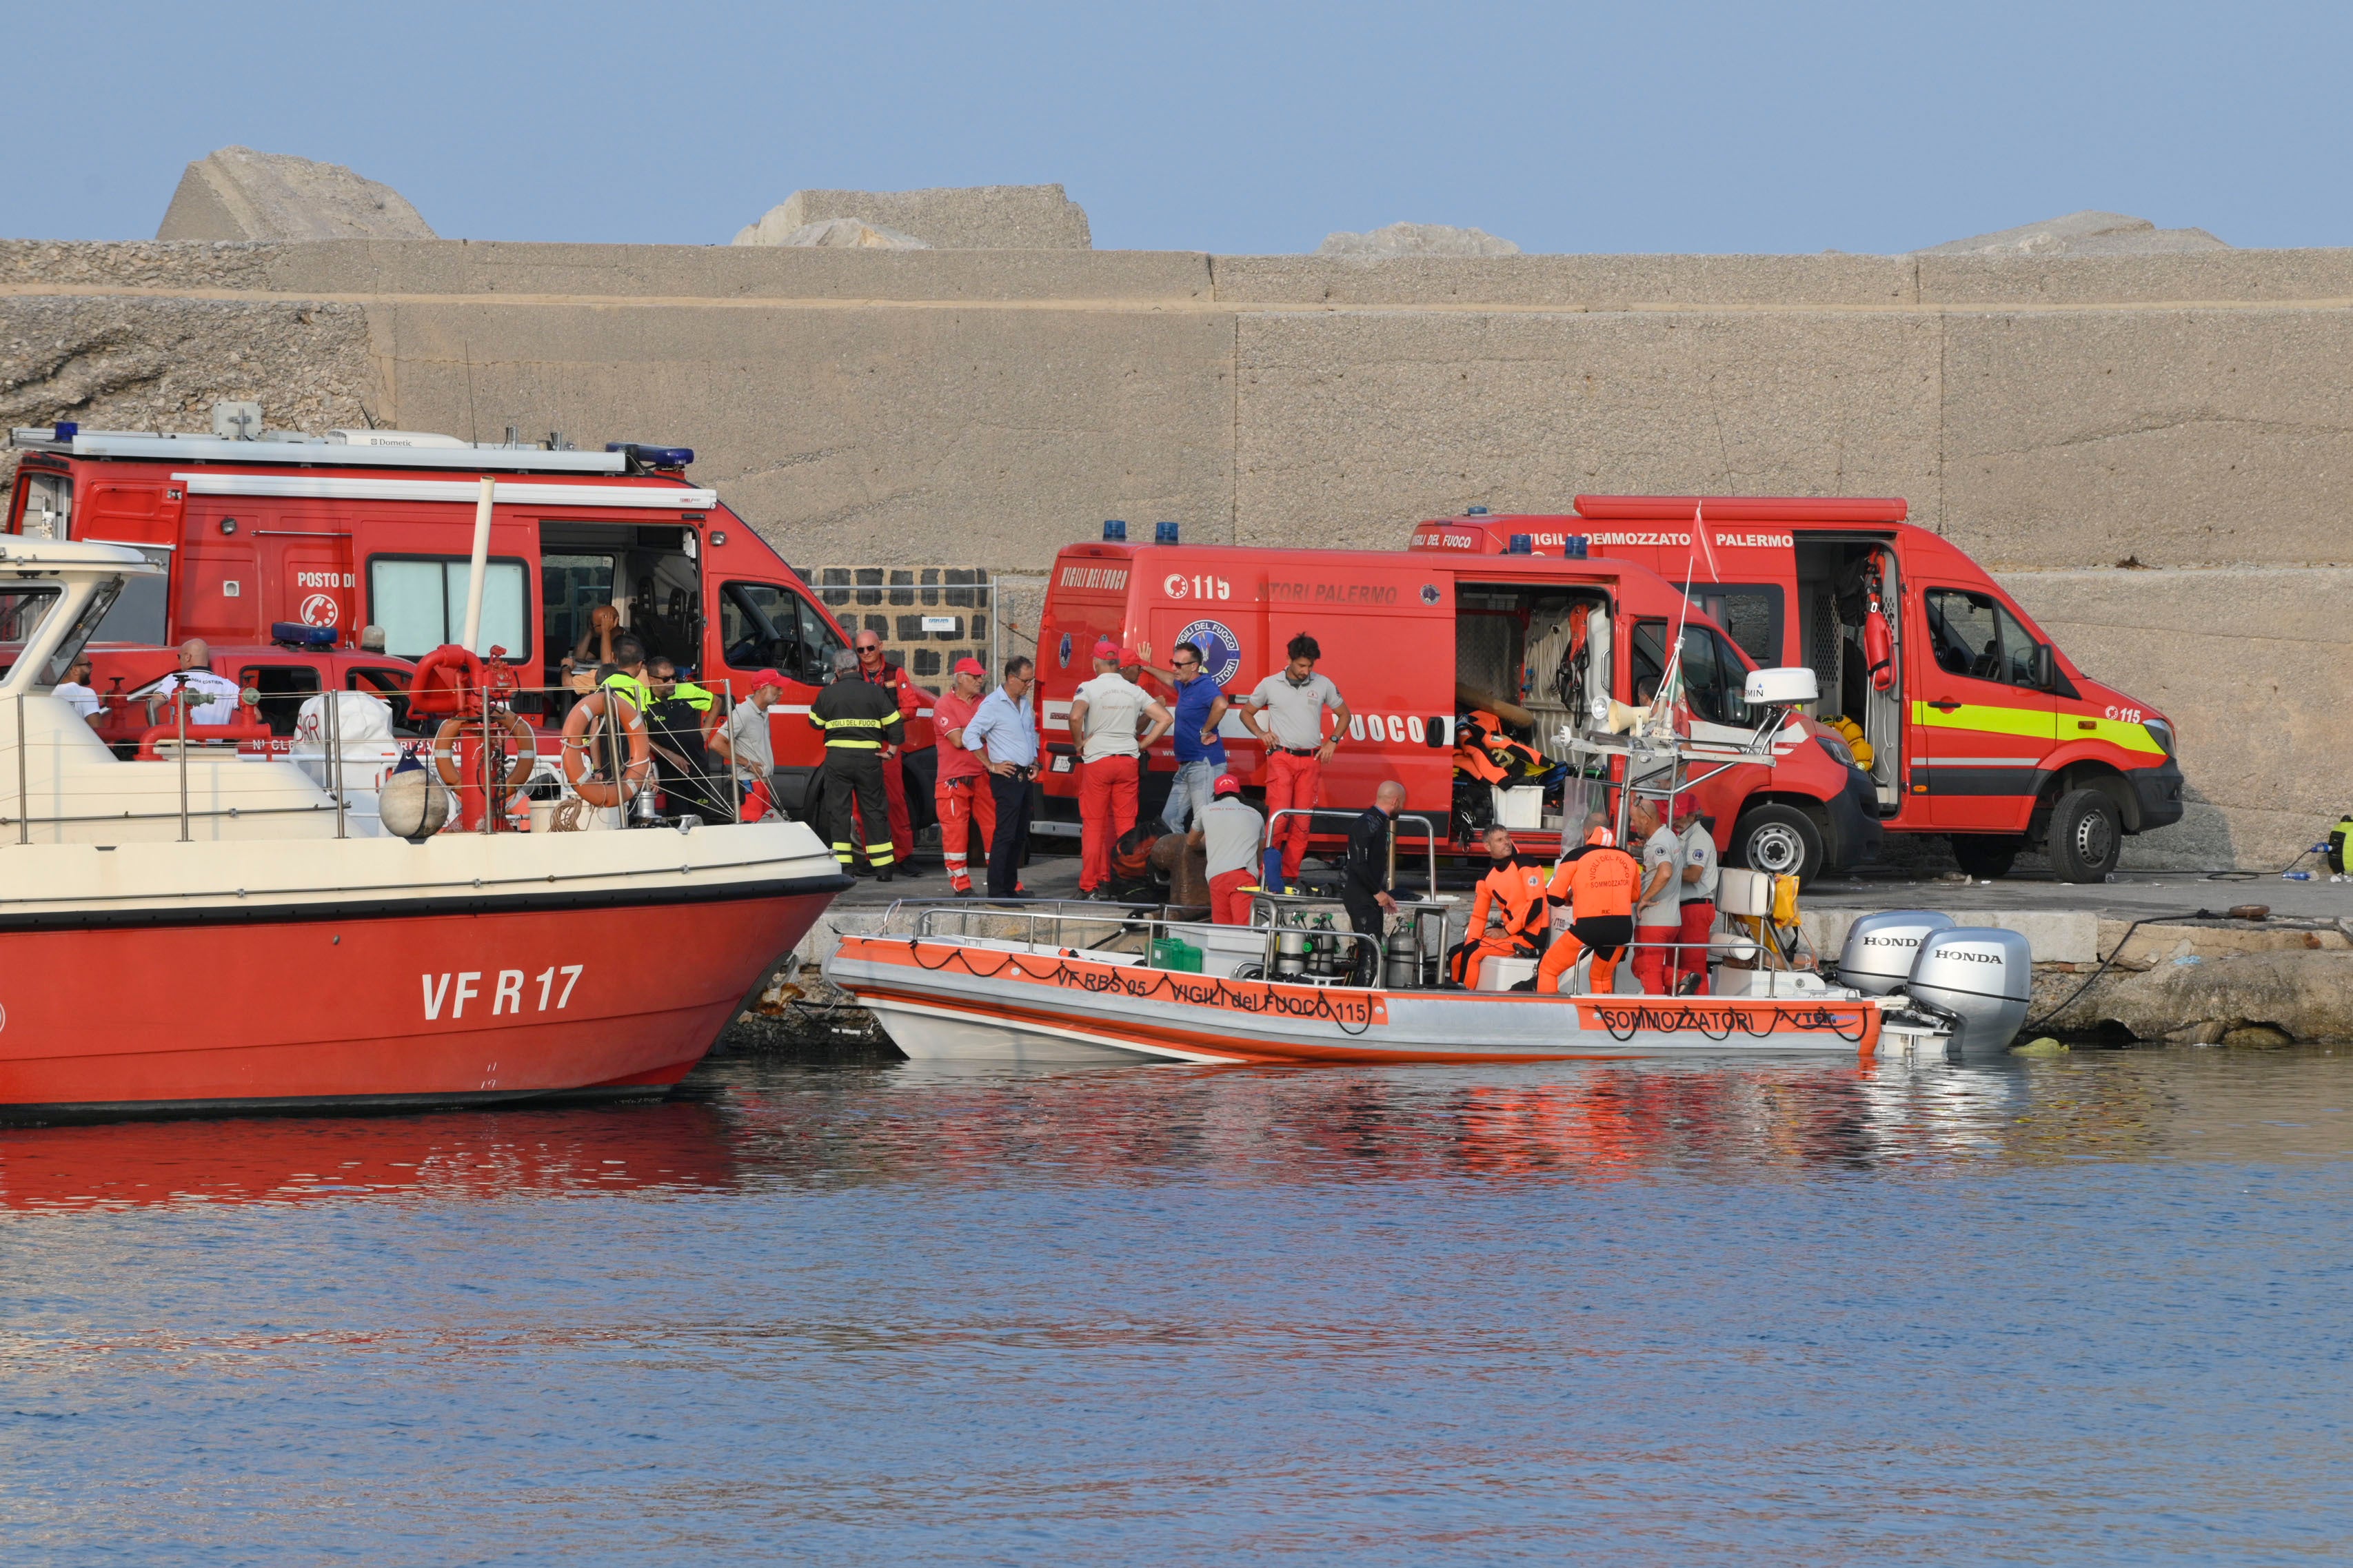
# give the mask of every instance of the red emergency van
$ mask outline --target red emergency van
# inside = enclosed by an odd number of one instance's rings
[[[1552,739],[1572,715],[1589,720],[1597,701],[1641,705],[1656,694],[1673,625],[1686,619],[1682,666],[1695,740],[1747,739],[1759,722],[1741,698],[1751,660],[1704,612],[1684,616],[1681,588],[1632,561],[1461,552],[1354,552],[1107,542],[1067,546],[1055,562],[1040,620],[1039,701],[1045,797],[1039,831],[1076,835],[1078,772],[1067,721],[1075,688],[1090,676],[1095,641],[1149,642],[1157,666],[1180,640],[1203,648],[1208,675],[1238,703],[1264,677],[1282,668],[1288,639],[1304,630],[1321,644],[1321,667],[1347,700],[1348,721],[1321,782],[1325,807],[1361,809],[1388,779],[1406,785],[1409,810],[1452,826],[1457,844],[1468,844],[1477,825],[1457,807],[1457,719],[1499,701],[1525,712],[1519,736],[1561,762],[1570,758]],[[1775,763],[1738,763],[1694,790],[1725,845],[1775,826],[1810,857],[1799,869],[1852,865],[1875,857],[1881,837],[1868,780],[1840,748],[1818,743],[1818,728],[1802,720],[1779,733]],[[1231,711],[1221,726],[1232,772],[1255,783],[1263,749]],[[1176,763],[1165,739],[1146,772],[1143,804],[1148,813],[1164,801]],[[1531,850],[1556,848],[1563,826],[1581,827],[1581,805],[1517,833]]]
[[[1501,559],[1555,562],[1564,573],[1585,565],[1577,552],[1638,563],[1682,584],[1748,656],[1763,665],[1812,667],[1823,694],[1816,710],[1870,779],[1869,808],[1889,831],[1947,835],[1963,869],[1984,878],[2006,874],[2021,847],[2046,851],[2063,879],[2099,880],[2116,865],[2123,837],[2178,822],[2184,809],[2172,725],[2157,710],[2085,675],[1981,567],[1946,540],[1910,522],[1902,499],[1577,496],[1574,515],[1489,515],[1480,510],[1415,526],[1409,551],[1430,559],[1483,563]],[[1813,848],[1759,823],[1728,847],[1747,864],[1770,868]]]
[[[202,637],[213,645],[215,668],[238,679],[250,667],[270,698],[311,689],[322,668],[353,687],[383,685],[382,667],[418,657],[460,634],[480,479],[496,481],[480,642],[501,647],[529,681],[553,688],[596,605],[616,605],[626,628],[709,685],[745,695],[752,673],[774,667],[792,682],[772,719],[782,801],[797,810],[822,751],[805,716],[846,637],[792,568],[712,491],[687,481],[690,449],[627,442],[584,452],[556,443],[480,445],[427,433],[350,428],[316,436],[264,431],[257,437],[87,430],[63,424],[13,430],[10,443],[23,453],[5,520],[7,533],[131,544],[167,569],[125,592],[92,642],[103,693],[113,663],[127,676],[141,660],[130,653]],[[295,656],[273,628],[285,625],[326,630],[336,660]],[[361,627],[383,627],[390,660],[355,657]]]

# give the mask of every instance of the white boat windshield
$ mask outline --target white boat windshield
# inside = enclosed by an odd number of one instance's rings
[[[52,582],[0,587],[0,678],[10,676],[27,645],[37,647],[42,655],[42,665],[32,684],[45,688],[58,684],[113,604],[124,582],[116,577],[98,584],[86,597],[77,593],[69,596],[79,601],[79,612],[60,637],[49,622],[67,595],[66,585]]]

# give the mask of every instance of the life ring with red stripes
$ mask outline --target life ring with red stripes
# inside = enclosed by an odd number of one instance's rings
[[[633,703],[610,688],[600,688],[582,699],[567,714],[563,731],[562,765],[567,781],[579,798],[594,807],[619,806],[635,797],[653,771],[647,723]],[[628,760],[617,781],[590,777],[605,759],[604,745],[607,724],[617,724],[626,743]]]
[[[437,773],[444,784],[453,789],[483,783],[480,776],[469,777],[458,760],[457,749],[467,727],[480,721],[463,717],[446,720],[436,731],[431,749]],[[513,753],[501,788],[516,790],[528,781],[536,764],[537,732],[519,715],[509,710],[494,721],[510,736]]]

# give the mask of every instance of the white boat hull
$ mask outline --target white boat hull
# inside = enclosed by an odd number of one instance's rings
[[[1054,1063],[1159,1060],[1200,1062],[1541,1060],[1659,1057],[1866,1056],[1875,1047],[1887,1003],[1845,991],[1772,998],[1685,998],[1377,990],[1267,982],[1148,969],[1120,956],[958,939],[849,935],[826,965],[827,977],[871,1009],[899,1048],[913,1059]]]

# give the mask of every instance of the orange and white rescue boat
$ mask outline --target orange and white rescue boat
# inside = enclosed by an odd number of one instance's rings
[[[504,810],[476,812],[479,827],[404,838],[354,831],[357,814],[299,764],[180,750],[174,760],[120,761],[51,686],[128,580],[154,571],[137,552],[113,545],[7,541],[0,552],[0,1119],[34,1120],[242,1110],[479,1103],[557,1095],[657,1095],[681,1078],[848,881],[824,846],[801,824],[648,826],[586,832],[514,832]]]
[[[1445,989],[1397,980],[1424,967],[1390,964],[1381,984],[1356,984],[1345,959],[1321,963],[1314,943],[1353,940],[1351,933],[1317,932],[1303,944],[1296,928],[1198,924],[1150,910],[1105,913],[1102,905],[993,907],[965,903],[896,905],[880,931],[844,934],[824,973],[874,1014],[895,1045],[912,1058],[1022,1061],[1337,1062],[1491,1062],[1681,1056],[1742,1057],[1804,1054],[1867,1058],[1899,1041],[1905,1053],[1942,1055],[1955,1030],[1904,995],[1874,995],[1807,971],[1746,971],[1741,994],[1673,997],[1625,993],[1549,994]]]

